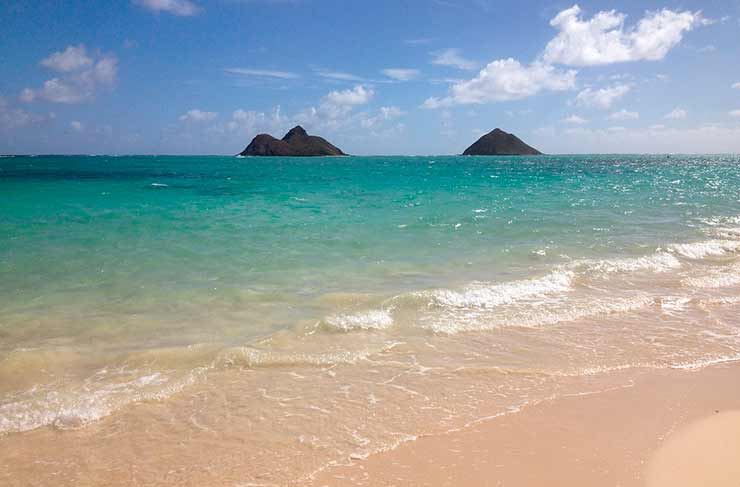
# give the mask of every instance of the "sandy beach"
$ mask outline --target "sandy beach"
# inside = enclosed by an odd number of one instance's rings
[[[460,431],[444,435],[424,437],[405,444],[394,450],[354,460],[351,465],[327,469],[315,478],[314,486],[343,486],[356,485],[379,486],[569,486],[674,487],[708,485],[719,487],[740,485],[740,364],[727,364],[694,371],[672,370],[648,372],[632,378],[613,377],[614,384],[605,392],[560,398],[531,406],[519,412],[482,422]]]

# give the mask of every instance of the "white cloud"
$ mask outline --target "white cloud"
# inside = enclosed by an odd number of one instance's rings
[[[573,88],[575,84],[576,72],[572,70],[566,71],[560,71],[552,66],[535,62],[528,66],[524,66],[512,58],[493,61],[481,70],[477,76],[471,80],[459,82],[452,85],[450,89],[450,95],[444,98],[428,98],[422,106],[426,108],[436,108],[458,104],[476,104],[519,99],[535,95],[543,90],[561,91]]]
[[[597,12],[591,19],[585,20],[581,18],[581,9],[578,5],[562,11],[550,21],[550,25],[558,29],[560,33],[547,44],[542,57],[547,62],[578,66],[589,66],[641,60],[662,60],[670,50],[681,42],[684,34],[703,22],[700,12],[661,10],[647,13],[636,25],[626,29],[624,25],[626,15],[615,10]]]
[[[564,121],[563,122],[570,124],[574,124],[578,125],[588,123],[588,120],[577,115],[572,115],[562,120]]]
[[[679,108],[674,108],[674,109],[663,117],[666,119],[679,120],[686,119],[688,115],[688,113],[685,109]]]
[[[281,115],[281,108],[277,105],[270,114],[250,110],[238,109],[233,112],[230,120],[213,128],[212,131],[223,133],[234,133],[240,137],[244,137],[253,136],[261,132],[275,132],[284,131],[289,123],[287,119]]]
[[[294,79],[299,77],[299,75],[295,73],[285,71],[273,70],[242,68],[226,68],[224,71],[230,74],[242,76],[255,77],[261,77],[285,79]]]
[[[615,101],[619,99],[629,92],[631,87],[625,84],[618,84],[612,86],[595,90],[589,87],[578,93],[574,101],[577,105],[602,109],[609,109]]]
[[[350,89],[332,91],[323,97],[318,107],[311,107],[298,113],[293,119],[298,123],[311,127],[334,130],[347,125],[353,121],[352,116],[352,112],[355,107],[368,103],[371,100],[375,93],[373,89],[362,85],[357,85]]]
[[[68,46],[64,51],[54,53],[41,61],[41,65],[53,70],[65,73],[60,77],[55,77],[45,81],[41,87],[36,89],[24,88],[19,96],[22,100],[29,103],[38,100],[43,100],[55,103],[74,104],[93,99],[97,91],[102,87],[109,87],[116,83],[117,78],[118,60],[112,56],[100,56],[96,59],[88,56],[84,44],[77,46]]]
[[[314,72],[320,76],[325,78],[338,80],[345,81],[363,81],[363,78],[359,76],[350,73],[320,69],[315,69]]]
[[[403,41],[406,44],[411,45],[415,45],[428,44],[435,40],[432,38],[414,38],[412,39],[407,39]]]
[[[649,126],[649,129],[652,130],[662,130],[666,128],[666,126],[662,124],[656,124]]]
[[[80,132],[84,129],[83,124],[79,121],[71,121],[70,123],[70,127],[73,131]]]
[[[375,127],[385,121],[391,120],[405,115],[406,113],[396,106],[388,106],[386,107],[381,107],[378,114],[372,117],[363,116],[360,120],[361,125],[366,128],[370,128]]]
[[[386,120],[399,117],[405,115],[406,113],[398,107],[394,106],[390,106],[386,107],[381,107],[380,112],[382,116]]]
[[[214,120],[217,116],[217,113],[213,112],[203,111],[199,109],[191,109],[184,114],[179,117],[179,121],[192,122],[205,122]]]
[[[155,12],[167,12],[179,16],[193,16],[200,12],[200,8],[195,4],[188,0],[134,0],[134,3]]]
[[[63,52],[55,52],[45,59],[41,60],[40,64],[52,70],[63,72],[68,72],[78,70],[92,65],[93,61],[86,53],[86,48],[84,44],[76,46],[69,45]]]
[[[10,107],[6,99],[0,96],[0,129],[13,129],[52,120],[55,118],[55,114],[51,113],[44,115],[35,114],[22,109]]]
[[[375,92],[371,88],[367,88],[361,85],[357,85],[351,89],[349,89],[338,91],[333,91],[326,95],[325,99],[329,103],[336,106],[348,106],[365,104],[371,99]]]
[[[28,88],[24,89],[21,94],[21,99],[27,102],[31,102],[37,99],[41,99],[55,103],[73,104],[82,102],[91,95],[88,91],[76,85],[71,84],[58,78],[54,78],[45,81],[41,88],[35,90]]]
[[[738,118],[740,118],[740,109],[736,109],[729,112],[728,113],[731,117]]]
[[[611,120],[634,120],[639,118],[639,112],[629,111],[625,109],[622,109],[618,111],[611,114],[608,118]]]
[[[450,48],[431,53],[434,57],[431,64],[446,66],[452,66],[461,69],[470,70],[475,69],[479,64],[463,57],[460,50],[455,48]]]
[[[696,127],[674,128],[655,125],[650,127],[605,129],[592,129],[584,127],[572,127],[563,131],[537,132],[531,143],[538,147],[546,147],[550,153],[588,153],[592,152],[611,153],[740,153],[740,127],[734,126],[705,125]],[[572,137],[563,137],[564,133]]]
[[[736,89],[740,89],[740,82],[738,82],[734,83],[731,87],[731,88]]]
[[[413,79],[419,76],[420,72],[416,69],[394,68],[382,69],[382,73],[388,77],[400,81],[408,81]]]

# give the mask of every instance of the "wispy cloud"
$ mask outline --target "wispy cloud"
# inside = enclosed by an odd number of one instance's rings
[[[133,0],[134,3],[155,13],[164,12],[179,16],[192,16],[197,14],[202,10],[196,4],[189,0]]]
[[[350,73],[330,70],[319,68],[314,69],[314,73],[319,76],[324,78],[345,81],[352,81],[356,82],[361,81],[366,81],[361,77]]]
[[[617,84],[605,88],[597,89],[587,88],[578,93],[574,101],[577,105],[602,109],[609,109],[615,101],[621,98],[631,90],[631,86],[626,84]]]
[[[5,98],[0,97],[0,129],[15,129],[52,120],[56,117],[53,113],[41,115],[29,112],[23,109],[11,107]]]
[[[682,108],[674,108],[673,110],[664,116],[665,119],[674,120],[682,120],[687,118],[688,114],[687,110],[686,110]]]
[[[416,69],[402,68],[389,68],[381,70],[383,74],[388,77],[398,81],[409,81],[418,77],[420,73],[420,71]]]
[[[431,53],[433,57],[432,64],[444,66],[452,66],[460,69],[469,70],[475,69],[478,65],[478,63],[463,57],[460,49],[454,48],[448,48],[440,51],[436,51]]]
[[[609,115],[609,120],[634,120],[639,119],[639,113],[635,111],[629,111],[625,109],[622,109]]]
[[[588,123],[588,120],[577,115],[572,115],[562,120],[564,123],[571,124],[581,125],[582,124]]]
[[[434,38],[414,38],[412,39],[406,39],[403,41],[405,44],[412,45],[421,45],[428,44],[434,41]]]
[[[244,68],[227,68],[223,70],[229,74],[240,76],[251,77],[286,79],[295,79],[301,77],[297,74],[292,72],[275,70]]]
[[[213,112],[203,111],[199,109],[191,109],[184,114],[179,117],[179,121],[190,122],[205,122],[214,120],[217,116],[217,113]]]

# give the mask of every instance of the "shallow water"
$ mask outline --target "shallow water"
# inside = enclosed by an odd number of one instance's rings
[[[326,465],[387,448],[422,434],[439,433],[558,394],[577,393],[611,371],[647,368],[692,368],[740,358],[740,162],[739,156],[552,156],[528,158],[405,157],[293,159],[246,159],[215,157],[17,157],[0,159],[0,445],[13,466],[0,471],[0,477],[20,485],[29,477],[82,484],[123,481],[115,472],[137,466],[141,483],[168,484],[198,477],[212,483],[279,484],[300,480]],[[67,442],[96,459],[86,462],[54,446]]]

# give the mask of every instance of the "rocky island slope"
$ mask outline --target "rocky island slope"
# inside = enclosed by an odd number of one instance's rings
[[[321,137],[310,135],[299,125],[290,130],[282,139],[277,139],[268,134],[258,134],[243,151],[238,155],[243,156],[339,156],[346,155],[338,148]]]
[[[514,135],[497,128],[492,131],[482,136],[473,144],[464,151],[463,155],[541,155],[542,153],[530,146]]]

